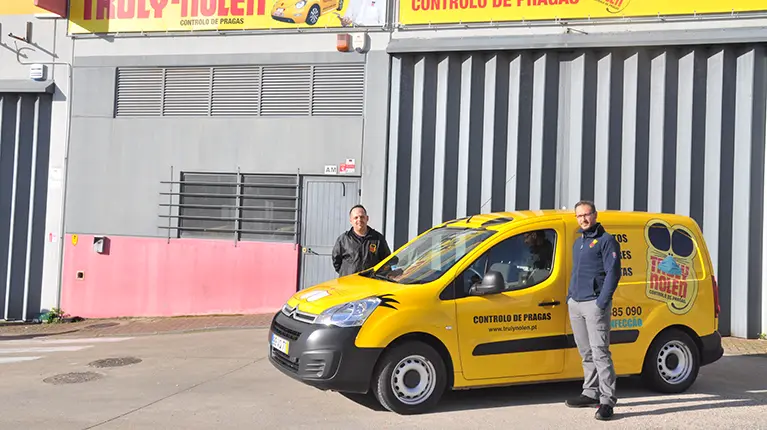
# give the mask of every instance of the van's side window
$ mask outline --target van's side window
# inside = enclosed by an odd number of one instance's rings
[[[535,230],[510,237],[496,245],[481,256],[456,279],[456,298],[466,297],[472,285],[481,281],[482,276],[490,270],[502,273],[506,286],[506,291],[520,290],[532,287],[548,279],[551,274],[554,261],[557,235],[555,231],[550,229]]]

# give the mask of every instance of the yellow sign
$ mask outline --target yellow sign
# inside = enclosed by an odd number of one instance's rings
[[[256,30],[302,28],[337,28],[351,26],[384,26],[387,0],[72,0],[70,12],[70,33],[154,32],[198,31],[205,30]]]
[[[698,293],[698,274],[696,270],[697,247],[693,239],[694,235],[683,226],[672,226],[660,219],[650,220],[645,229],[645,239],[647,246],[647,271],[646,296],[651,299],[665,303],[671,312],[678,315],[685,314],[691,310]]]
[[[743,12],[767,10],[767,3],[763,0],[638,0],[400,0],[400,23],[408,25],[484,22],[525,21],[539,20],[604,18],[682,15]]]
[[[34,0],[0,0],[0,15],[31,15],[41,13],[48,13],[48,11],[39,8],[34,5]]]
[[[78,242],[78,236],[79,235],[76,234],[72,235],[72,242],[73,246],[76,246]]]

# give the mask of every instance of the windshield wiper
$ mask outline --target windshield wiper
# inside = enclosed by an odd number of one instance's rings
[[[414,285],[425,284],[431,282],[431,280],[425,279],[419,279],[406,283],[410,285]]]
[[[395,283],[399,283],[396,281],[391,279],[386,276],[381,274],[378,272],[371,272],[371,277],[377,279],[382,280],[388,282]]]

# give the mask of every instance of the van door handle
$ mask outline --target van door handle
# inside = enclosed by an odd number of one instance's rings
[[[539,303],[539,306],[543,307],[548,306],[556,306],[560,304],[560,302],[558,301],[553,301],[549,302],[543,302]]]

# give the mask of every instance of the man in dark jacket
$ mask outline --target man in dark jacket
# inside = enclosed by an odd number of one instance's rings
[[[576,216],[581,228],[581,237],[576,240],[573,247],[573,264],[567,299],[572,331],[581,357],[584,373],[583,391],[580,397],[566,401],[568,407],[586,407],[599,406],[594,418],[601,420],[610,419],[613,415],[613,409],[617,401],[615,396],[616,384],[616,375],[610,351],[610,336],[612,299],[621,276],[620,247],[615,238],[605,230],[597,220],[597,212],[593,202],[582,201],[575,205]]]
[[[365,208],[361,205],[356,205],[350,211],[350,221],[352,228],[338,237],[332,251],[332,258],[334,269],[341,277],[356,273],[374,266],[390,255],[391,252],[383,235],[367,225],[369,218]]]
[[[530,253],[527,265],[531,268],[551,271],[552,261],[554,253],[553,245],[546,236],[544,230],[537,230],[525,234],[524,242],[529,248]]]

